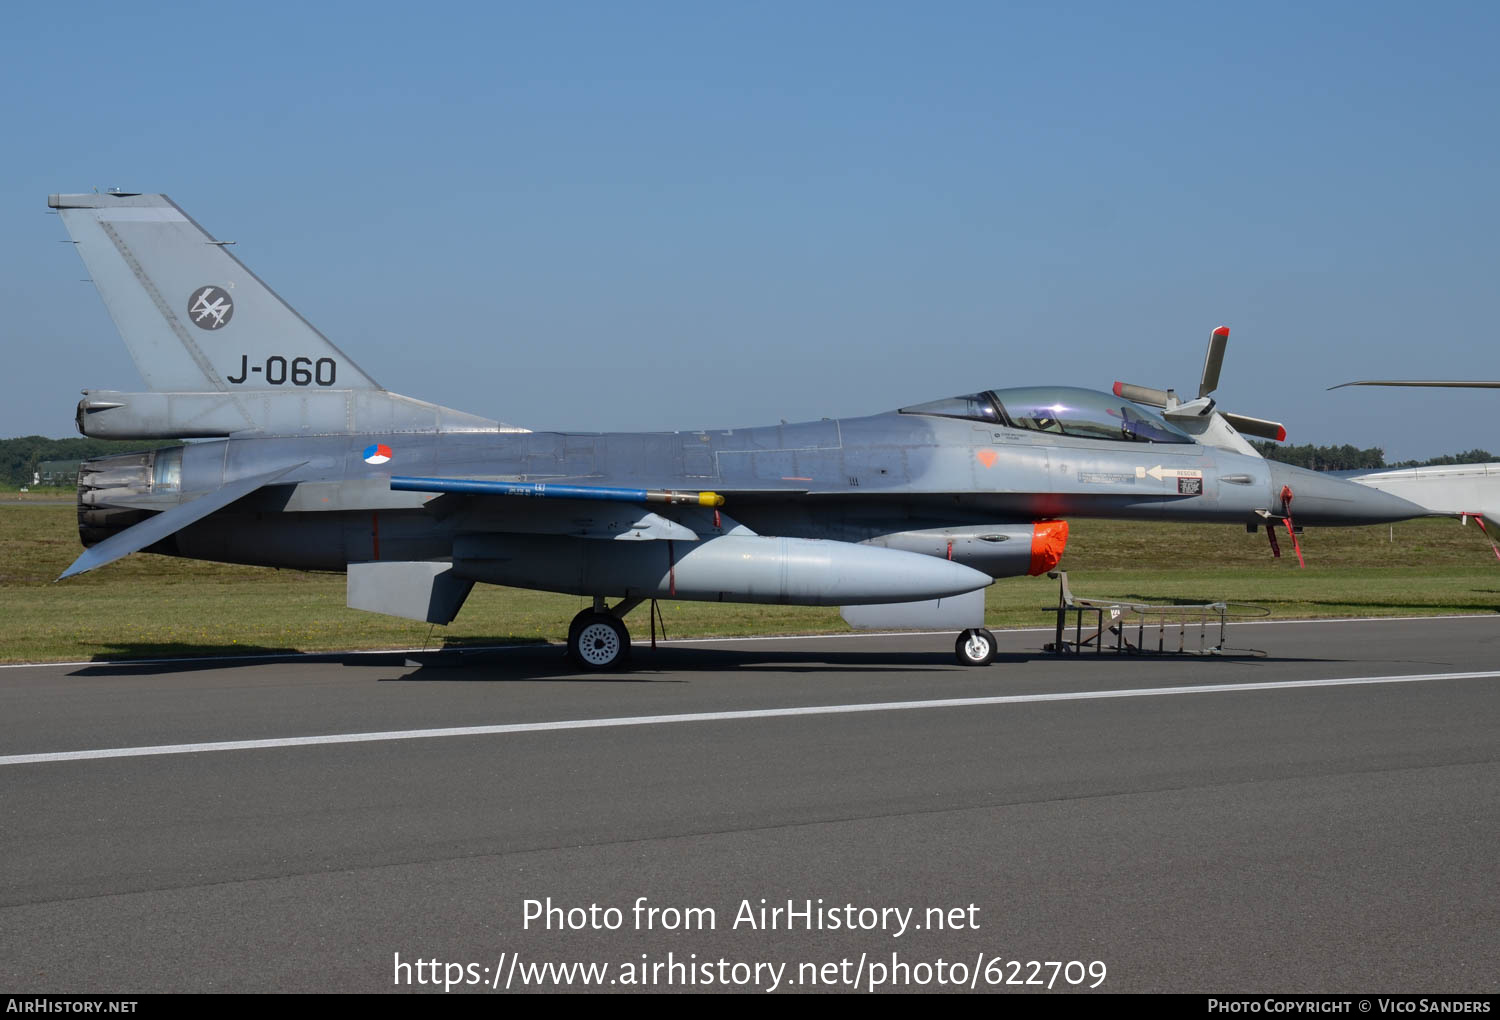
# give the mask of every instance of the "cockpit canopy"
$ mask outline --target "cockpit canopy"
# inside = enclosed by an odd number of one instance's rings
[[[929,415],[967,419],[1022,429],[1083,438],[1154,443],[1191,444],[1193,440],[1152,411],[1112,394],[1075,387],[1052,386],[1014,388],[943,399],[900,409],[900,413]]]

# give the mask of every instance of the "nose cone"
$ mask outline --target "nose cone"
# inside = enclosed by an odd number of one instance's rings
[[[1280,509],[1282,486],[1290,487],[1293,496],[1290,506],[1290,513],[1296,524],[1327,526],[1375,524],[1428,516],[1426,508],[1400,497],[1336,477],[1268,460],[1272,481],[1272,509]]]

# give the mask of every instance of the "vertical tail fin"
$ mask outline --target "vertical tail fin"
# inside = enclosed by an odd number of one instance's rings
[[[386,391],[242,264],[165,195],[107,193],[49,196],[48,206],[58,210],[150,392],[141,394],[89,389],[78,409],[78,427],[85,436],[127,439],[214,437],[247,434],[351,434],[376,432],[527,431]]]
[[[165,195],[103,194],[49,195],[48,206],[58,210],[148,388],[161,392],[220,392],[306,386],[312,388],[379,389],[378,384],[276,294]]]

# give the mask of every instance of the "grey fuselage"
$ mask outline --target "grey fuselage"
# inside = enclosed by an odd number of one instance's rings
[[[1366,524],[1411,517],[1411,505],[1325,476],[1196,443],[1114,441],[1042,433],[987,422],[894,411],[867,417],[752,428],[669,433],[417,433],[229,439],[188,444],[182,450],[179,479],[163,479],[136,498],[113,493],[102,504],[160,510],[226,484],[291,464],[300,465],[269,486],[179,532],[150,551],[225,562],[339,572],[357,561],[441,559],[452,556],[455,537],[468,533],[543,535],[580,540],[602,518],[631,509],[571,500],[491,499],[390,490],[392,475],[720,491],[728,494],[723,513],[758,534],[884,545],[941,555],[985,569],[995,543],[980,541],[987,528],[1069,516],[1253,524],[1279,505],[1283,485],[1292,488],[1298,524]],[[391,449],[389,462],[368,464],[364,453],[376,443]],[[95,540],[113,530],[97,515]],[[564,581],[529,586],[574,590]],[[661,515],[680,518],[685,511],[667,507]]]

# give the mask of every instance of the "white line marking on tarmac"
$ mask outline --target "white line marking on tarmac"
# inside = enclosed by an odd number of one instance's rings
[[[618,717],[396,731],[340,734],[56,752],[0,756],[0,766],[98,759],[361,743],[687,723],[731,721],[785,717],[833,715],[1069,701],[1080,701],[1192,694],[1212,694],[1348,686],[1416,683],[1426,681],[1500,678],[1500,671],[1488,671],[1388,676],[1070,692],[966,698],[778,708],[650,716]]]

